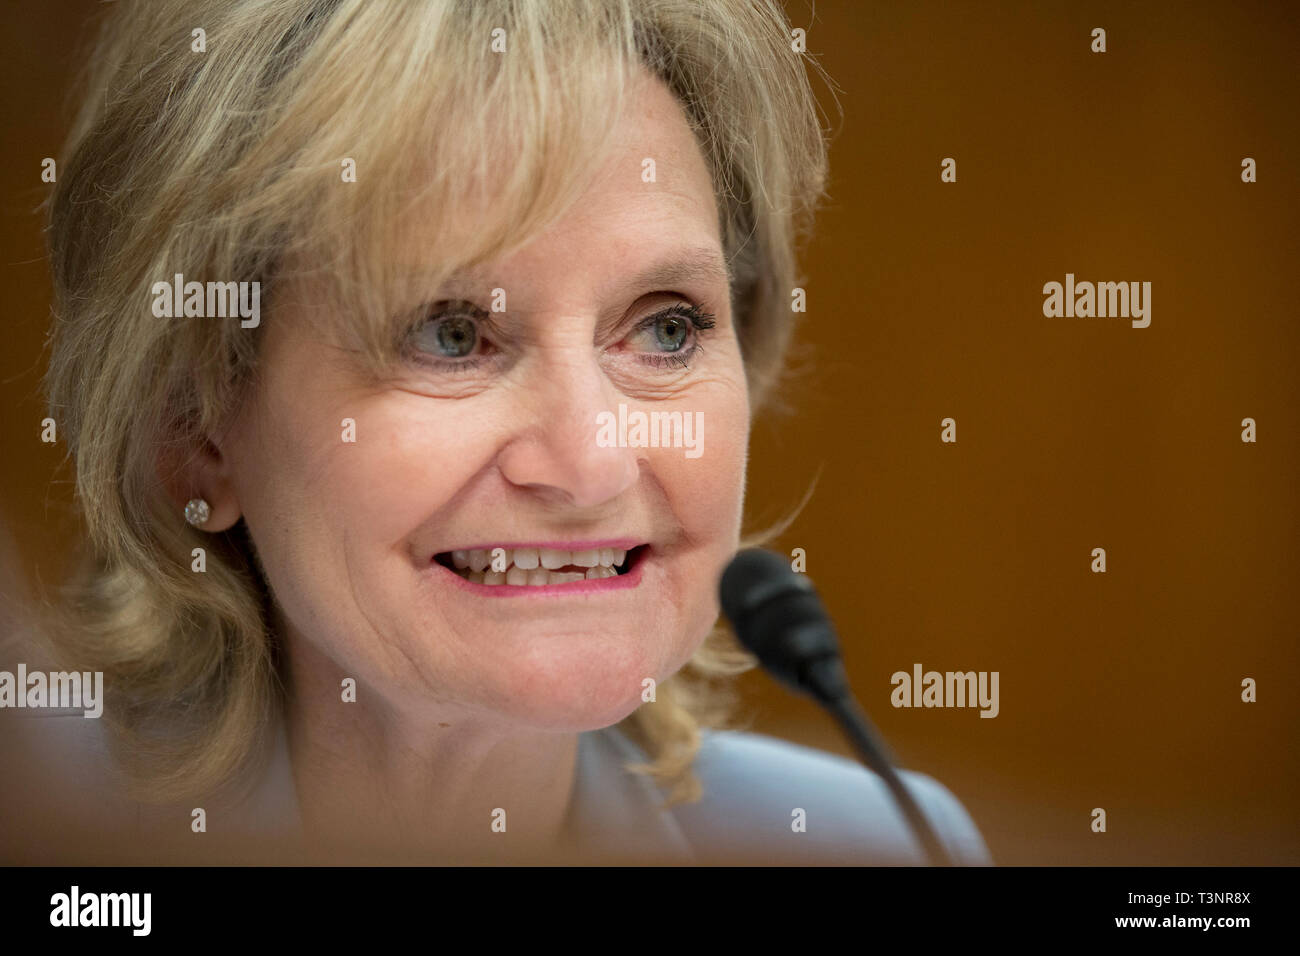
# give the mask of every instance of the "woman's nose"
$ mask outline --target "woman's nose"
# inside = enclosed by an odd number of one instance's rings
[[[598,440],[600,412],[616,412],[619,399],[625,401],[603,373],[594,357],[548,365],[531,376],[517,410],[517,430],[498,457],[498,466],[506,479],[517,486],[531,490],[552,501],[576,508],[593,508],[614,499],[636,483],[639,473],[636,448],[603,446]]]

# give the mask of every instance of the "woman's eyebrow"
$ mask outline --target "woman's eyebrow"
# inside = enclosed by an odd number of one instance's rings
[[[677,251],[637,271],[627,278],[615,277],[613,285],[626,290],[650,290],[669,289],[681,283],[710,282],[723,284],[729,289],[733,278],[727,263],[718,248],[710,246],[700,246]],[[448,274],[438,283],[437,294],[441,297],[455,297],[472,298],[486,289],[501,285],[500,281],[489,278],[489,273],[471,269]]]
[[[712,247],[699,247],[678,252],[636,273],[626,284],[640,288],[667,288],[683,282],[720,282],[730,287],[732,277],[727,264],[719,251]]]

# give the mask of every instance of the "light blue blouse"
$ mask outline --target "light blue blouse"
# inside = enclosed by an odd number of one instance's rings
[[[701,731],[701,746],[693,766],[703,790],[701,801],[661,809],[665,793],[648,777],[625,770],[626,764],[648,762],[645,752],[615,726],[580,734],[569,823],[581,853],[669,864],[716,862],[747,864],[916,865],[927,861],[881,778],[851,759],[761,734],[738,731]],[[107,811],[113,776],[99,720],[47,712],[23,723],[36,735],[46,772],[56,772],[58,763],[86,796],[95,793],[95,811]],[[248,834],[289,837],[302,832],[286,732],[281,722],[269,763],[249,796],[226,823]],[[944,786],[925,774],[900,770],[901,776],[955,862],[965,865],[991,865],[990,853],[965,808]],[[153,815],[148,811],[138,811],[141,823]],[[801,817],[801,829],[791,825]]]
[[[741,731],[702,731],[702,743],[693,768],[703,787],[702,800],[659,812],[660,793],[649,779],[622,771],[623,762],[645,762],[644,752],[614,727],[581,735],[574,809],[590,828],[592,844],[626,846],[638,854],[661,856],[665,862],[699,862],[715,859],[738,864],[907,865],[927,862],[882,779],[853,760],[769,736]],[[990,865],[992,861],[984,841],[962,804],[945,787],[924,774],[902,771],[901,776],[955,862],[962,865]],[[798,808],[803,811],[800,831],[793,826]]]
[[[581,852],[672,864],[688,864],[711,861],[764,864],[925,865],[924,855],[882,779],[853,760],[761,734],[704,730],[694,769],[704,791],[700,801],[661,809],[665,794],[648,777],[625,770],[625,764],[649,762],[645,752],[615,726],[580,734],[570,821]],[[902,770],[901,776],[955,862],[964,865],[988,865],[993,862],[983,839],[964,807],[945,787],[926,775]],[[263,783],[245,806],[248,826],[270,832],[299,822],[287,741],[283,730]],[[802,833],[792,827],[796,809],[804,810]]]

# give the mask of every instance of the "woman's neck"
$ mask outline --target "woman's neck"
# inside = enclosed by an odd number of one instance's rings
[[[573,796],[578,734],[546,732],[504,725],[494,715],[470,712],[449,702],[431,700],[400,708],[373,687],[357,684],[354,695],[345,693],[342,683],[347,675],[307,641],[291,637],[286,643],[286,720],[290,755],[304,835],[311,847],[330,846],[345,855],[380,856],[411,863],[544,861],[572,849],[569,808]]]

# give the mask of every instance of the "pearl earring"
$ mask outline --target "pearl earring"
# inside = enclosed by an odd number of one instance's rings
[[[185,518],[189,524],[195,527],[200,527],[206,523],[210,516],[210,505],[202,498],[196,498],[189,501],[186,505],[184,511]]]

